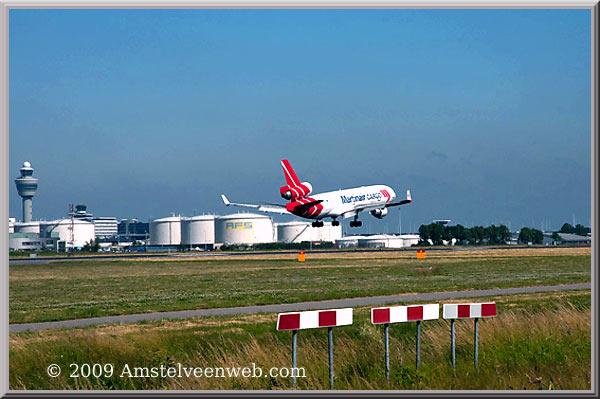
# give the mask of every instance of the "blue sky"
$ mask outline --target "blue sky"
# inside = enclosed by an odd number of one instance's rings
[[[21,202],[13,182],[23,161],[30,160],[41,183],[34,201],[34,219],[49,219],[65,216],[69,203],[85,203],[94,215],[151,219],[175,214],[228,213],[219,196],[225,192],[233,201],[283,202],[277,191],[284,181],[279,161],[288,158],[301,179],[312,183],[315,192],[372,184],[389,184],[401,195],[410,187],[415,202],[401,209],[404,233],[436,218],[447,218],[467,226],[505,223],[515,230],[522,226],[559,228],[564,222],[590,223],[590,189],[590,10],[10,10],[10,36],[10,216],[21,218]],[[365,214],[363,232],[397,232],[399,212],[395,209],[381,221]]]

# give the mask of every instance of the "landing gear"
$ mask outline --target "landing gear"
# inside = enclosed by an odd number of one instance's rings
[[[358,220],[358,216],[355,216],[353,221],[352,221],[349,223],[350,227],[360,227],[362,226],[362,222]]]
[[[332,226],[339,226],[340,224],[340,222],[336,220],[333,220],[332,222]]]
[[[312,227],[323,227],[324,225],[325,224],[321,221],[314,221],[316,222],[312,222]]]

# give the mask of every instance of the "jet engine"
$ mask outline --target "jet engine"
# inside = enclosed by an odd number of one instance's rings
[[[312,185],[308,182],[303,182],[299,184],[301,185],[293,186],[287,185],[280,188],[281,197],[287,200],[294,200],[306,197],[308,195],[312,192]]]
[[[381,209],[376,209],[371,211],[371,214],[375,217],[379,219],[381,219],[388,214],[388,210],[387,208],[383,208]]]

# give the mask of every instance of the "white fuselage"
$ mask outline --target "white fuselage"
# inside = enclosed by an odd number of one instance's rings
[[[323,208],[321,212],[315,215],[308,216],[308,218],[315,219],[321,219],[325,217],[353,216],[355,211],[360,210],[366,210],[366,211],[385,208],[386,204],[394,201],[396,195],[393,189],[386,185],[371,185],[322,193],[309,196],[315,200],[322,200],[321,204]]]

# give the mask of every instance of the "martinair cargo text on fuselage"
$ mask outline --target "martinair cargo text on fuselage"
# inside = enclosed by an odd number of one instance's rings
[[[312,227],[323,227],[322,219],[329,217],[333,218],[332,225],[339,225],[338,217],[345,219],[354,217],[349,226],[354,227],[362,226],[362,222],[358,220],[358,213],[368,211],[375,217],[381,219],[388,213],[387,207],[401,205],[412,202],[409,189],[405,200],[394,202],[396,195],[393,189],[385,185],[373,185],[322,193],[311,196],[312,186],[309,182],[300,182],[288,161],[283,159],[281,162],[287,184],[279,189],[282,198],[291,201],[285,205],[265,203],[257,204],[231,203],[223,194],[222,199],[227,206],[231,205],[256,209],[263,212],[285,214],[290,213],[308,219],[315,219]]]

